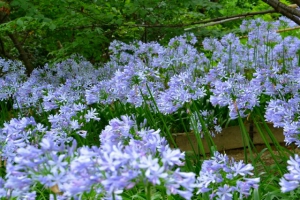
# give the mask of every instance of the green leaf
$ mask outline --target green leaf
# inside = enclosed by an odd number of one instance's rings
[[[23,27],[24,24],[22,19],[18,18],[20,19],[17,19],[16,24],[19,26]]]
[[[49,26],[50,30],[52,30],[52,31],[56,29],[56,25],[52,23],[50,23]]]
[[[256,188],[255,190],[254,188],[253,195],[253,200],[260,200],[260,197],[258,188]]]

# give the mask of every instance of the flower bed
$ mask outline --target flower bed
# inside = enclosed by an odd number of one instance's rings
[[[0,189],[0,198],[7,199],[146,199],[276,199],[299,198],[299,157],[287,148],[283,148],[279,143],[283,141],[288,145],[300,146],[299,98],[300,84],[300,40],[296,37],[288,36],[284,37],[275,31],[280,27],[291,25],[287,19],[281,18],[277,22],[269,23],[259,19],[242,22],[241,31],[248,34],[247,41],[241,41],[235,34],[228,34],[220,39],[206,38],[200,53],[195,47],[197,40],[193,34],[188,34],[171,39],[167,46],[162,46],[155,42],[149,43],[136,42],[128,44],[116,41],[110,45],[111,60],[97,68],[80,56],[74,56],[65,61],[34,70],[30,77],[26,77],[22,63],[0,59],[1,71],[5,74],[0,79],[0,105],[1,113],[0,144],[0,157],[7,164],[1,166]],[[274,165],[263,164],[263,171],[256,168],[257,164],[261,163],[261,154],[251,142],[249,132],[253,134],[253,143],[264,143],[268,152],[274,161]],[[244,147],[245,161],[235,161],[218,152],[228,148],[237,148]],[[180,150],[188,150],[187,145],[193,147],[193,159]],[[171,135],[184,132],[192,133],[190,140],[182,139],[183,135]],[[253,124],[253,130],[244,122],[248,120]],[[171,148],[177,144],[181,149]]]

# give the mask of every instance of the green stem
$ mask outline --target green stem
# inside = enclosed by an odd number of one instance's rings
[[[207,126],[207,125],[204,120],[202,116],[199,116],[199,119],[202,127],[204,131],[204,137],[209,147],[211,156],[213,156],[214,152],[210,150],[212,149],[212,146],[215,151],[217,148],[213,141],[211,134],[208,129]]]
[[[189,142],[191,145],[192,150],[196,156],[196,154],[197,154],[195,149],[193,145],[192,146],[192,141],[190,137],[189,133],[186,127],[184,122],[183,121],[181,114],[179,117],[180,117],[181,124],[182,124],[187,137]]]
[[[284,154],[282,152],[282,148],[281,146],[270,129],[269,127],[266,123],[263,116],[262,115],[259,109],[258,108],[254,108],[255,113],[257,113],[260,119],[260,121],[262,121],[264,128],[266,131],[268,135],[271,140],[271,141],[275,146],[276,150],[278,151],[279,155],[281,158],[285,158],[288,159],[288,157]]]
[[[200,122],[202,129],[204,133],[204,138],[207,143],[208,146],[210,151],[211,156],[213,156],[213,153],[215,153],[211,151],[212,147],[216,150],[217,148],[213,141],[212,137],[207,127],[207,125],[204,120],[197,106],[198,105],[193,104],[194,108],[197,112],[196,112]],[[200,139],[201,145],[203,149],[203,151],[204,151],[203,144],[202,145],[202,140]],[[204,158],[206,157],[205,155],[205,151],[204,154]],[[200,136],[198,137],[200,138]]]
[[[205,151],[204,146],[200,137],[200,133],[201,134],[198,129],[195,120],[191,120],[193,129],[194,130],[194,134],[196,138],[198,146],[198,147],[200,154],[202,154],[205,160],[206,157],[206,155]]]
[[[1,124],[5,122],[7,120],[8,116],[9,109],[8,111],[7,106],[7,105],[5,101],[1,101],[0,103],[1,107],[0,106],[1,114]]]
[[[147,89],[149,93],[151,101],[152,101],[159,116],[162,121],[165,128],[165,130],[167,134],[168,135],[165,135],[165,133],[163,133],[164,135],[163,136],[167,136],[168,138],[169,140],[170,138],[171,142],[176,149],[177,147],[177,145],[174,140],[171,133],[170,132],[166,123],[163,117],[161,112],[160,112],[155,100],[147,83],[146,85]],[[142,93],[141,91],[141,93],[144,99],[144,95]]]
[[[282,170],[279,164],[273,151],[269,143],[269,142],[262,131],[258,123],[255,119],[254,117],[253,120],[259,133],[268,149],[271,155],[271,156],[275,162],[277,167],[278,167],[281,177],[283,174]]]
[[[250,142],[250,138],[248,133],[246,129],[242,119],[239,113],[238,111],[238,121],[242,134],[243,141],[244,145],[244,150],[245,162],[248,163],[247,154],[247,150],[246,148],[247,146],[250,154],[250,158],[253,164],[254,162],[254,158],[251,145]]]
[[[146,200],[151,200],[151,185],[152,184],[148,183],[146,189],[145,187],[146,193]]]

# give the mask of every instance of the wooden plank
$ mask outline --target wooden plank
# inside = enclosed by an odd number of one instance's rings
[[[217,136],[212,138],[217,147],[217,151],[222,151],[234,149],[243,148],[242,134],[239,126],[231,126],[233,127],[224,128],[221,133],[216,135]],[[197,142],[196,138],[193,132],[188,132],[190,133],[181,133],[173,134],[173,137],[179,149],[183,151],[193,151],[193,146],[196,151],[196,153],[198,153]],[[284,142],[283,128],[275,128],[270,124],[268,124],[269,127],[277,141],[281,143]],[[255,145],[258,144],[264,144],[264,142],[262,138],[255,127],[254,126],[253,133],[253,141]],[[202,139],[206,154],[207,152],[208,154],[210,150],[205,139]],[[267,138],[271,144],[271,140],[268,135],[267,132],[264,132],[265,137]],[[250,124],[246,124],[246,129],[249,130],[249,128]],[[188,137],[189,135],[191,142],[189,142]]]

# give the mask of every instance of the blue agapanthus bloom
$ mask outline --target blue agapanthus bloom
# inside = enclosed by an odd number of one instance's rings
[[[258,183],[260,182],[260,178],[250,178],[249,176],[254,174],[251,171],[254,169],[252,165],[243,163],[243,161],[236,162],[232,159],[231,161],[226,154],[220,154],[219,152],[215,152],[213,157],[209,160],[205,160],[202,165],[202,167],[196,182],[197,194],[202,193],[209,193],[211,199],[231,199],[236,192],[238,194],[240,199],[250,196],[252,189],[258,188]]]
[[[50,136],[56,133],[52,129],[52,134],[46,133],[38,144],[32,144],[29,142],[22,142],[23,145],[13,149],[13,154],[7,161],[5,179],[0,179],[0,186],[4,186],[0,191],[0,197],[7,198],[20,197],[24,200],[26,196],[35,196],[31,189],[38,183],[51,190],[55,193],[60,194],[60,198],[80,198],[83,193],[93,190],[97,192],[96,196],[102,199],[121,199],[121,194],[126,190],[143,185],[148,185],[154,188],[158,187],[165,187],[168,195],[179,195],[185,199],[191,199],[193,195],[195,179],[195,174],[191,172],[181,172],[179,167],[184,165],[185,154],[177,149],[172,149],[168,144],[166,139],[160,136],[159,131],[146,128],[140,128],[132,118],[127,116],[122,116],[120,120],[116,118],[110,121],[100,136],[101,145],[89,147],[85,146],[78,148],[75,140],[68,142],[62,142],[58,144],[56,138]],[[7,134],[7,138],[16,137],[10,132],[27,132],[23,129],[30,124],[35,128],[36,124],[33,118],[23,118],[20,120],[15,120],[6,124],[5,128],[1,130],[4,135]],[[15,123],[23,125],[21,126],[14,126]]]
[[[299,155],[296,154],[294,157],[290,157],[290,159],[287,163],[289,164],[287,168],[289,172],[285,174],[284,175],[280,180],[281,191],[284,192],[288,192],[296,189],[299,188],[300,182],[300,159]]]

